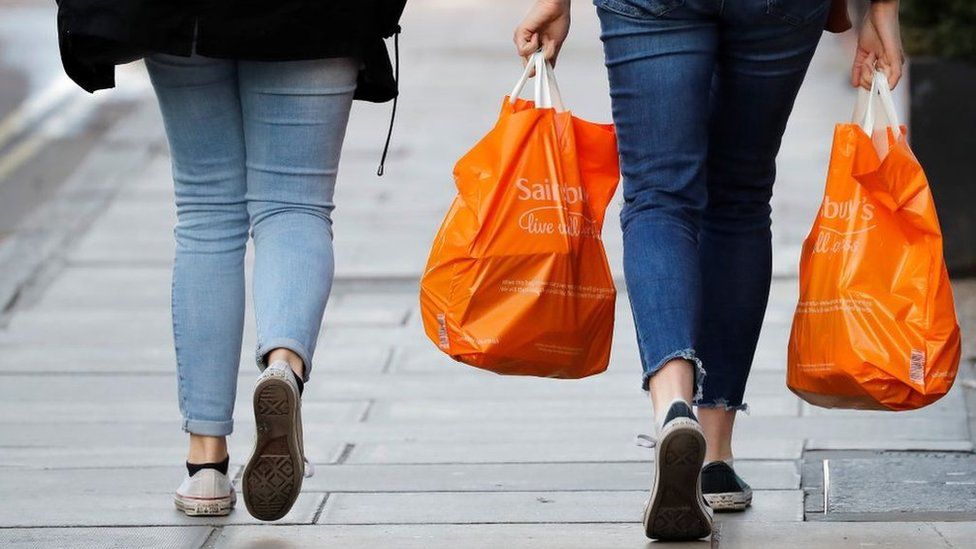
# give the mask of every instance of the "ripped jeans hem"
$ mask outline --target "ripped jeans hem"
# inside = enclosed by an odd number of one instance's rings
[[[666,364],[670,361],[679,358],[684,359],[694,364],[695,384],[694,395],[692,399],[693,402],[698,401],[702,398],[703,392],[703,384],[706,373],[701,361],[697,356],[695,350],[691,348],[686,348],[674,352],[661,359],[655,366],[648,371],[644,372],[642,387],[644,391],[648,391],[650,379]]]
[[[710,409],[715,409],[722,408],[727,411],[740,411],[748,415],[749,413],[749,406],[745,403],[734,405],[730,404],[724,399],[717,399],[713,402],[701,402],[700,399],[696,399],[694,405],[699,408]]]

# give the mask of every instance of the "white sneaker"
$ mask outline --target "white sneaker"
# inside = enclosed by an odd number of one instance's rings
[[[312,474],[311,464],[305,460],[303,449],[300,392],[292,371],[286,362],[280,361],[268,366],[258,379],[254,392],[253,401],[256,429],[255,447],[245,467],[241,483],[246,506],[251,515],[260,520],[271,521],[284,517],[292,507],[301,489],[303,478]]]
[[[224,516],[229,514],[236,504],[236,494],[232,483],[228,476],[214,469],[206,468],[198,471],[192,477],[188,476],[177,489],[174,500],[175,507],[189,516]]]

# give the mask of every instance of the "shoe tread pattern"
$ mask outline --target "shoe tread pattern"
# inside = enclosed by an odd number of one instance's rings
[[[711,517],[703,511],[699,502],[698,476],[704,458],[705,442],[700,429],[679,428],[661,439],[658,458],[661,462],[657,466],[660,477],[655,479],[655,489],[646,511],[644,524],[647,537],[659,540],[697,540],[711,535]]]
[[[302,482],[301,457],[296,446],[294,422],[299,420],[295,409],[297,404],[289,387],[281,380],[270,379],[263,382],[256,390],[254,400],[255,417],[258,434],[255,450],[246,468],[242,481],[247,509],[256,518],[267,521],[277,520],[286,515],[296,500]]]

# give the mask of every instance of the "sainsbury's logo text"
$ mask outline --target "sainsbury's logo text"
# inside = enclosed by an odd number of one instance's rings
[[[841,202],[833,201],[829,196],[825,196],[821,209],[821,216],[827,219],[841,219],[852,220],[859,215],[861,220],[866,221],[872,221],[875,211],[875,204],[869,203],[867,197],[862,197],[859,199],[852,199]]]
[[[585,190],[580,186],[566,186],[550,181],[546,179],[542,182],[531,183],[527,178],[521,178],[516,181],[516,188],[518,192],[517,199],[525,201],[531,200],[552,202],[558,200],[566,205],[570,205],[580,202],[586,202],[588,197]]]

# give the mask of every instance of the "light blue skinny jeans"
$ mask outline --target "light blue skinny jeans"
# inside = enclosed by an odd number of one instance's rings
[[[252,286],[258,341],[256,360],[262,369],[269,351],[285,347],[302,358],[307,379],[334,273],[331,216],[337,168],[360,63],[350,58],[281,62],[242,61],[154,54],[145,60],[161,111],[171,152],[177,214],[172,291],[172,318],[177,362],[179,402],[185,432],[219,437],[231,434],[245,312],[245,248],[249,235],[253,236],[255,255]]]

